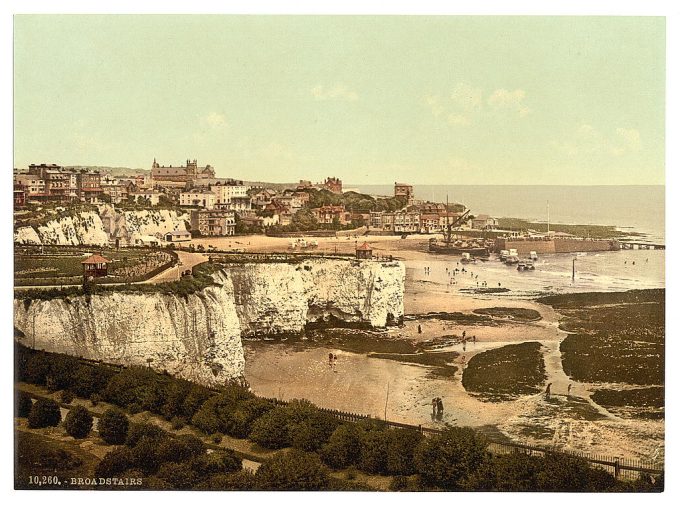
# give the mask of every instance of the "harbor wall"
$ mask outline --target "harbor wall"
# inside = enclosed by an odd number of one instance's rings
[[[530,239],[519,240],[515,239],[497,238],[495,242],[495,247],[496,251],[513,249],[517,249],[518,255],[525,255],[532,251],[536,251],[539,254],[568,253],[581,252],[612,251],[616,251],[620,249],[620,244],[615,240],[602,240],[570,238],[557,238],[548,240],[538,239],[534,240]]]

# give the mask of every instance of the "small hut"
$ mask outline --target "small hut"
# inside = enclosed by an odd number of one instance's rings
[[[112,261],[100,255],[94,254],[81,262],[83,269],[83,274],[84,280],[106,276],[108,269],[108,264],[112,262]]]
[[[372,250],[371,246],[369,246],[367,242],[365,242],[361,245],[356,247],[356,258],[359,259],[371,259],[372,257]]]

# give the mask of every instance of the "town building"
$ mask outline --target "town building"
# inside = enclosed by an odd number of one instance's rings
[[[203,166],[198,166],[196,159],[192,160],[187,159],[185,166],[166,166],[158,164],[154,157],[151,172],[151,177],[154,182],[162,181],[181,182],[188,182],[202,179],[215,177],[215,171],[213,167],[209,165]]]
[[[79,198],[84,201],[93,203],[97,202],[103,192],[101,186],[101,174],[97,171],[90,172],[85,169],[82,169],[76,173],[76,181],[77,187],[76,192]],[[69,174],[69,185],[72,177]]]
[[[335,177],[327,177],[324,182],[322,186],[326,189],[332,192],[337,193],[342,193],[342,182],[339,178]]]
[[[101,181],[101,185],[102,193],[110,198],[111,203],[116,204],[127,200],[128,194],[128,184],[120,182],[119,180],[106,175]]]
[[[251,200],[251,207],[257,209],[263,210],[267,205],[271,203],[272,198],[276,196],[276,191],[269,189],[263,189],[252,195]],[[309,200],[309,194],[302,192],[307,196],[307,200]]]
[[[319,207],[311,210],[319,224],[332,224],[337,223],[341,225],[346,225],[349,221],[349,215],[351,214],[346,211],[344,205],[335,206],[331,205]]]
[[[25,200],[41,200],[45,199],[47,195],[45,191],[45,180],[36,175],[28,174],[18,174],[14,176],[15,191],[17,189],[23,191],[25,196]]]
[[[185,230],[175,230],[165,234],[164,239],[168,242],[183,242],[191,240],[191,233]]]
[[[180,206],[184,206],[201,207],[210,210],[214,208],[217,200],[217,196],[213,191],[207,190],[198,190],[194,189],[194,190],[187,191],[180,193],[180,198],[179,200]]]
[[[81,262],[83,269],[83,277],[84,281],[90,280],[94,278],[107,276],[108,272],[108,265],[112,261],[100,255],[94,254]]]
[[[235,212],[226,210],[191,210],[191,227],[192,231],[203,236],[232,236],[235,232]]]
[[[355,253],[357,259],[372,259],[372,249],[370,245],[365,241],[362,245],[356,247]]]
[[[486,214],[480,214],[472,219],[472,228],[476,230],[486,230],[493,229],[498,226],[498,221],[494,218]]]
[[[409,206],[414,200],[414,193],[413,186],[411,185],[400,183],[394,182],[394,197],[404,197],[407,199]]]
[[[251,209],[251,198],[248,194],[248,186],[244,185],[243,181],[231,180],[218,181],[209,185],[210,190],[215,193],[216,197],[215,207],[226,210],[241,211],[246,211]]]

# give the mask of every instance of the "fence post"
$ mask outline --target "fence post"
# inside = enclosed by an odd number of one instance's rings
[[[419,424],[418,427],[419,432],[422,434],[423,430],[422,432],[422,424]]]
[[[618,457],[615,458],[614,467],[614,472],[615,478],[617,478],[618,480],[620,473],[620,462]]]

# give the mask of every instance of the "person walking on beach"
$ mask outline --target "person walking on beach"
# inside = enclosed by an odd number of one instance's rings
[[[433,398],[432,401],[432,418],[434,419],[438,405],[437,400],[437,398]]]
[[[443,414],[444,408],[442,399],[438,397],[437,400],[437,414],[438,414],[440,418]]]
[[[545,395],[546,399],[550,399],[551,393],[551,387],[552,383],[548,383],[547,387],[546,388]]]
[[[472,340],[473,338],[473,343],[476,343],[476,335],[473,335],[473,336]]]
[[[329,353],[328,357],[329,365],[330,366],[332,367],[333,363],[333,353]]]
[[[570,397],[570,393],[572,388],[572,384],[571,383],[568,385],[567,392],[567,397]]]
[[[466,331],[464,330],[462,334],[463,339],[465,339],[466,335]]]
[[[420,324],[419,323],[417,328],[418,334],[422,334],[422,328]]]

